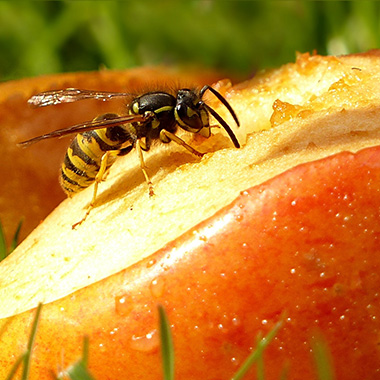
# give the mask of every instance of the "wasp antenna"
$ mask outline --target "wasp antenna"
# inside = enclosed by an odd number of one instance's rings
[[[238,141],[236,136],[230,127],[220,115],[212,108],[206,104],[204,104],[205,107],[208,111],[220,124],[226,131],[234,144],[236,148],[240,148],[240,144]]]
[[[231,106],[225,98],[216,90],[212,87],[208,85],[206,85],[201,89],[200,94],[201,98],[202,97],[204,93],[208,90],[212,92],[218,99],[228,110],[232,116],[236,123],[238,127],[240,127],[240,123],[235,112]]]

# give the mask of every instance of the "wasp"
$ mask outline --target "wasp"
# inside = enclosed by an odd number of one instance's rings
[[[133,98],[127,106],[127,111],[125,115],[120,115],[113,113],[108,113],[98,116],[91,121],[87,121],[67,128],[57,130],[19,143],[22,147],[46,139],[61,137],[71,134],[76,134],[67,151],[61,166],[60,177],[60,183],[64,191],[69,197],[94,184],[92,200],[83,219],[73,225],[73,229],[85,220],[94,206],[99,184],[104,178],[105,174],[117,157],[128,154],[135,147],[139,157],[140,165],[149,189],[150,197],[154,194],[152,183],[147,172],[143,156],[143,151],[149,151],[152,142],[157,141],[164,143],[174,142],[180,145],[196,156],[201,157],[205,154],[196,150],[176,134],[179,128],[190,133],[196,133],[208,138],[211,134],[209,119],[211,114],[225,130],[236,148],[240,148],[240,144],[231,128],[219,114],[203,100],[204,95],[208,90],[224,105],[238,126],[239,121],[233,109],[226,99],[217,91],[207,84],[199,90],[184,88],[172,93],[161,91],[148,92]],[[96,91],[72,88],[43,92],[31,97],[28,102],[31,106],[38,107],[48,106],[88,99],[108,100],[123,97],[128,98],[131,94],[119,92]]]

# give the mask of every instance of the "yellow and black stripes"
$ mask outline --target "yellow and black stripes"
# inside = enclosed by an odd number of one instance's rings
[[[112,126],[114,127],[87,131],[77,134],[67,151],[63,162],[61,166],[60,184],[67,195],[72,195],[90,186],[94,181],[101,167],[102,158],[106,152],[113,151],[117,153],[108,158],[106,169],[108,169],[114,162],[117,154],[124,149],[124,143],[129,142],[132,146],[135,139],[133,127],[127,128],[124,126]],[[106,120],[117,118],[118,114],[109,114],[97,116],[93,121]]]
[[[112,136],[111,129],[99,129],[78,134],[72,142],[66,153],[64,160],[61,167],[61,175],[60,182],[63,189],[68,195],[72,195],[88,187],[94,182],[101,165],[101,160],[105,152],[110,151],[117,151],[121,148],[119,140],[112,140]],[[111,157],[107,162],[107,169],[115,162],[115,157]]]

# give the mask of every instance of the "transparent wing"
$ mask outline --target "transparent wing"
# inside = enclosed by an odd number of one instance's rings
[[[34,107],[41,107],[60,104],[63,103],[68,103],[86,99],[95,99],[104,101],[109,100],[113,98],[130,96],[132,94],[126,93],[114,92],[100,91],[71,88],[42,92],[31,97],[28,101],[29,104]]]
[[[91,130],[114,127],[115,126],[126,123],[141,122],[146,122],[150,120],[153,116],[151,113],[146,115],[134,115],[120,116],[112,119],[104,120],[89,121],[82,123],[66,128],[57,130],[50,133],[35,137],[31,139],[16,144],[21,147],[25,147],[32,144],[45,139],[58,138],[66,136],[66,135],[75,134]]]

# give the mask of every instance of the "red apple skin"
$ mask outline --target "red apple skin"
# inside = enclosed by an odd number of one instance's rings
[[[317,161],[298,166],[260,185],[242,193],[233,203],[148,258],[127,269],[43,307],[38,333],[33,352],[31,379],[50,379],[51,370],[58,371],[80,357],[83,336],[88,334],[90,341],[90,356],[89,367],[96,379],[162,379],[159,344],[157,304],[164,305],[171,323],[176,355],[176,379],[229,379],[255,346],[258,332],[267,333],[277,321],[284,319],[284,325],[265,353],[265,379],[279,379],[284,368],[288,368],[288,379],[317,379],[310,347],[310,339],[321,332],[329,345],[337,379],[380,379],[380,325],[379,300],[380,278],[380,146],[363,150],[355,154],[346,152]],[[25,347],[34,312],[30,310],[11,319],[2,338],[1,349],[0,378],[4,378],[15,359]],[[256,378],[253,368],[246,378]]]

